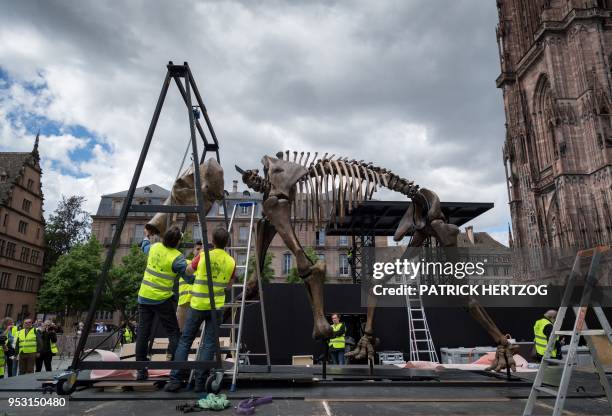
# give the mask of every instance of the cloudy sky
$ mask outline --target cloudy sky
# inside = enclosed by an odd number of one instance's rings
[[[444,201],[494,202],[496,207],[473,222],[476,229],[487,231],[505,243],[509,216],[501,153],[504,136],[504,119],[501,93],[493,83],[500,70],[495,39],[496,11],[494,1],[406,1],[280,2],[131,1],[127,2],[72,1],[0,1],[0,151],[29,151],[40,128],[46,214],[52,212],[62,195],[85,194],[88,210],[95,212],[100,195],[127,189],[152,115],[168,61],[189,62],[220,141],[226,184],[239,177],[232,169],[235,163],[245,168],[260,168],[260,157],[283,149],[326,152],[374,162],[437,192]],[[140,185],[154,183],[169,188],[179,166],[189,135],[186,111],[174,87],[166,102]]]

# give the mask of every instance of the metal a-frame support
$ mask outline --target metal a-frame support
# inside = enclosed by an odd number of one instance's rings
[[[207,152],[214,152],[219,163],[219,144],[207,111],[188,64],[178,65],[168,62],[167,71],[155,109],[127,195],[121,210],[111,245],[107,253],[92,299],[85,323],[84,330],[78,342],[71,365],[67,371],[57,376],[55,381],[57,394],[71,394],[76,388],[79,371],[89,369],[222,369],[221,356],[218,337],[219,331],[216,317],[218,312],[215,306],[208,247],[209,247],[203,196],[201,192],[202,178],[200,177],[199,164],[205,160]],[[90,353],[83,353],[91,326],[105,285],[110,284],[109,273],[129,212],[172,213],[197,214],[202,231],[203,249],[206,265],[208,289],[212,311],[212,320],[215,324],[215,337],[217,345],[216,359],[209,361],[158,362],[142,361],[97,362],[83,360]],[[134,195],[169,87],[173,79],[187,108],[190,129],[192,156],[196,194],[196,205],[191,206],[161,205],[132,205]],[[204,144],[202,156],[199,157],[196,130]],[[202,113],[211,140],[208,139],[204,129],[198,120]],[[192,94],[195,98],[197,105],[193,105]],[[228,210],[224,209],[226,223]]]

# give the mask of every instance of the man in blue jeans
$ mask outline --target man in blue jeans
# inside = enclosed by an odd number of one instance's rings
[[[186,322],[175,355],[174,361],[186,361],[192,344],[198,334],[201,323],[205,322],[204,339],[199,346],[199,361],[213,361],[216,352],[215,325],[212,319],[210,296],[208,289],[205,259],[203,252],[193,260],[191,267],[196,270],[191,291],[191,299]],[[221,310],[225,302],[225,289],[231,287],[235,276],[235,260],[224,251],[229,239],[229,233],[224,228],[217,228],[213,233],[212,240],[214,247],[209,253],[214,302],[217,310],[217,327],[221,322],[223,314]],[[172,392],[178,391],[183,385],[188,376],[188,371],[184,369],[174,369],[170,375],[170,382],[165,386],[165,391]],[[195,370],[195,392],[203,392],[208,370]]]

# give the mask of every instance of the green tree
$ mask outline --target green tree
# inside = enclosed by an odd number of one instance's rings
[[[135,311],[137,307],[137,295],[147,263],[147,257],[141,249],[134,244],[127,255],[122,258],[121,263],[112,267],[110,273],[110,277],[113,283],[114,304],[118,307],[124,309],[128,314]]]
[[[274,271],[272,267],[272,263],[274,256],[272,253],[268,252],[265,257],[263,270],[261,274],[262,283],[269,283],[274,277]],[[255,255],[251,255],[249,261],[249,267],[248,265],[249,273],[249,278],[255,273],[256,267]],[[244,273],[241,272],[241,268],[237,270],[238,276],[238,281],[242,283]]]
[[[85,198],[81,196],[72,196],[68,197],[62,196],[62,200],[59,202],[58,206],[45,225],[45,230],[44,234],[46,246],[44,260],[44,272],[49,271],[56,263],[61,256],[67,253],[74,246],[81,243],[85,243],[89,239],[90,233],[91,219],[90,214],[83,209]]]
[[[56,262],[45,275],[38,299],[38,309],[43,312],[56,312],[64,316],[70,316],[88,310],[94,289],[100,275],[102,246],[93,235],[88,241],[76,243],[67,253],[61,255]],[[102,299],[102,307],[110,305],[110,297],[108,296]]]
[[[299,276],[298,271],[296,265],[289,270],[289,272],[287,275],[287,283],[302,283],[303,281]],[[319,257],[313,247],[306,247],[304,250],[307,257],[314,263],[319,262]]]

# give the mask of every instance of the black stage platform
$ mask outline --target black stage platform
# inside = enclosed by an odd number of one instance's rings
[[[256,383],[239,381],[237,392],[231,393],[224,391],[234,406],[238,400],[251,397],[272,396],[275,402],[257,408],[256,415],[308,415],[313,414],[329,416],[352,415],[468,415],[475,416],[490,415],[501,416],[521,414],[530,388],[530,379],[536,373],[521,373],[517,381],[507,382],[503,376],[498,378],[478,372],[455,370],[445,370],[440,372],[425,372],[436,377],[428,380],[395,382],[391,380],[372,382],[330,381],[316,380],[309,383]],[[118,389],[89,388],[75,392],[66,402],[65,406],[28,407],[18,408],[8,406],[8,398],[24,398],[59,397],[54,394],[43,395],[41,379],[50,379],[51,373],[40,373],[0,380],[0,415],[52,415],[87,415],[116,416],[145,414],[149,416],[179,414],[175,409],[176,405],[200,397],[189,390],[173,394],[158,390],[125,392]],[[566,409],[574,416],[612,414],[594,374],[576,371],[569,389]],[[296,371],[285,367],[275,368],[275,374],[305,374],[316,375],[321,371],[316,366]],[[343,374],[349,376],[364,369],[348,367],[341,369],[330,366],[330,374]],[[551,414],[552,398],[542,401],[535,414]],[[376,368],[379,372],[392,376],[396,370],[389,368]],[[234,410],[230,408],[220,414],[234,414]],[[242,375],[253,374],[261,368],[251,368],[252,372]],[[411,375],[421,370],[410,370]]]

